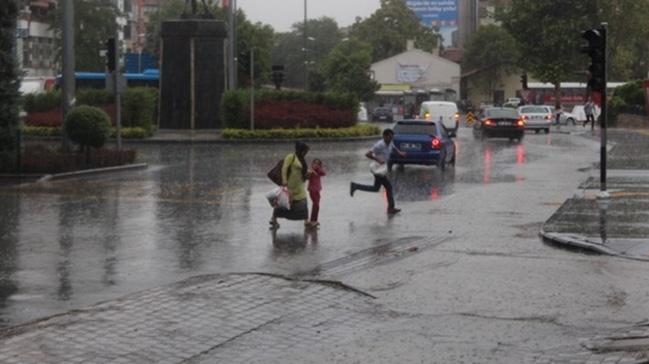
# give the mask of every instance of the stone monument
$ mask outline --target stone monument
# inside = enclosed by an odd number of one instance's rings
[[[225,62],[224,43],[227,33],[224,22],[214,20],[203,0],[204,14],[198,14],[196,0],[191,0],[192,15],[183,12],[182,19],[162,22],[161,31],[161,70],[159,90],[159,116],[158,125],[160,129],[216,129],[221,127],[220,112],[220,101],[225,88]]]

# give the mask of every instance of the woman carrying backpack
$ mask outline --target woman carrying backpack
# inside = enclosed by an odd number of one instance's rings
[[[308,226],[308,213],[307,196],[305,184],[308,178],[308,165],[306,162],[305,157],[309,150],[308,145],[298,140],[295,145],[295,152],[287,155],[282,166],[282,185],[288,189],[290,197],[290,209],[278,207],[274,208],[270,223],[270,229],[275,230],[279,228],[279,224],[277,222],[277,218],[284,218],[290,220],[304,220],[305,226]]]

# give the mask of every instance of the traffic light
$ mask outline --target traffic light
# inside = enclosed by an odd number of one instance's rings
[[[280,90],[283,82],[284,80],[284,66],[282,65],[273,65],[272,67],[272,71],[271,78],[277,90]]]
[[[602,27],[587,30],[582,32],[582,37],[589,43],[582,47],[582,52],[588,54],[591,60],[591,63],[588,68],[589,73],[588,88],[592,91],[603,93],[606,89],[606,29]]]
[[[109,72],[111,72],[115,71],[116,67],[116,43],[115,38],[109,38],[106,42],[106,66]]]
[[[246,75],[250,75],[251,59],[251,55],[249,51],[241,51],[243,52],[239,52],[239,56],[237,58],[239,66],[240,72]]]
[[[521,76],[520,80],[522,87],[523,90],[527,90],[528,88],[528,78],[526,73],[523,73]]]

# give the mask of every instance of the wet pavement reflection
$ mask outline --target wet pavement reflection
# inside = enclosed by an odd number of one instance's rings
[[[546,136],[528,135],[522,144],[491,140],[482,142],[471,139],[469,130],[460,130],[457,166],[444,172],[432,167],[408,166],[391,173],[397,204],[405,211],[394,217],[385,216],[386,201],[377,194],[359,194],[349,198],[349,181],[371,181],[368,160],[363,157],[374,141],[343,143],[313,143],[307,159],[321,158],[329,174],[324,176],[319,230],[305,230],[302,222],[280,221],[281,227],[276,233],[267,230],[271,210],[263,195],[274,187],[265,175],[279,159],[292,151],[292,144],[146,145],[138,147],[139,161],[149,163],[147,170],[59,181],[0,189],[0,326],[7,326],[199,274],[222,272],[260,271],[293,274],[308,271],[325,262],[408,236],[431,236],[448,232],[448,227],[429,224],[430,206],[443,207],[446,198],[483,184],[525,182],[524,172],[512,172],[512,167],[533,163],[536,157],[528,145],[544,146]]]

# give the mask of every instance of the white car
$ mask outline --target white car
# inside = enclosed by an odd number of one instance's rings
[[[543,130],[547,133],[549,133],[551,125],[553,121],[553,114],[548,106],[542,105],[527,105],[518,107],[518,112],[520,116],[524,119],[525,123],[525,130],[533,130],[538,133],[539,131]]]

